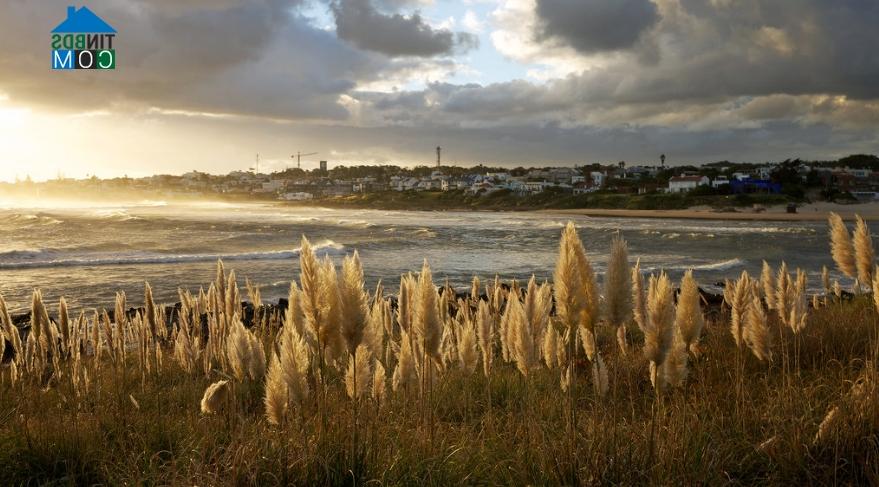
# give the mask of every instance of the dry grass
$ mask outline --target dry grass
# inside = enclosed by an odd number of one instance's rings
[[[654,335],[644,353],[645,335],[633,327],[627,353],[617,346],[618,322],[596,319],[595,298],[578,286],[594,287],[594,275],[575,241],[562,245],[562,259],[575,267],[569,276],[561,265],[555,274],[569,281],[562,317],[550,312],[548,288],[531,281],[526,290],[489,283],[484,301],[476,291],[455,300],[435,288],[426,263],[420,276],[405,276],[396,314],[384,300],[364,299],[357,259],[349,259],[341,276],[304,251],[302,287],[291,286],[289,311],[282,315],[265,308],[251,329],[241,327],[236,280],[220,266],[215,284],[197,297],[182,293],[183,310],[169,333],[160,330],[167,320],[161,307],[119,321],[134,348],[121,347],[117,325],[96,312],[100,333],[89,318],[70,319],[65,305],[59,307],[59,330],[37,294],[33,305],[42,334],[60,338],[12,346],[56,351],[35,353],[0,370],[0,484],[348,485],[370,482],[393,485],[604,484],[879,484],[879,408],[875,364],[877,315],[870,295],[808,311],[803,328],[785,325],[774,310],[763,311],[756,282],[741,290],[752,303],[742,341],[754,341],[758,324],[763,362],[739,347],[731,334],[729,309],[695,333],[680,333],[681,323],[702,322],[691,281],[687,283],[678,320],[667,276],[650,279],[650,292],[636,291],[633,301],[640,326]],[[663,389],[651,385],[649,359],[662,366],[658,351],[672,346],[667,329],[679,329]],[[687,340],[698,338],[698,353],[687,354]],[[344,314],[357,323],[342,337]],[[576,345],[578,328],[591,364]],[[320,295],[331,287],[347,290],[338,296]],[[224,380],[220,395],[205,390]],[[9,331],[0,299],[1,329]],[[92,354],[92,343],[102,343],[103,354]],[[248,294],[258,296],[259,290],[250,283]],[[636,271],[634,285],[645,287]]]

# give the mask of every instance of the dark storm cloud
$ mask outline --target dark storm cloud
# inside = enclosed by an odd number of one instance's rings
[[[435,29],[428,25],[417,12],[408,17],[397,13],[385,14],[377,10],[369,0],[340,0],[332,5],[338,36],[362,49],[378,52],[394,57],[401,56],[413,56],[428,57],[453,54],[456,50],[465,51],[477,46],[478,40],[474,35],[462,32],[454,33],[446,29]]]
[[[88,5],[118,30],[116,45],[118,58],[116,71],[64,73],[50,70],[48,64],[49,31],[67,14],[63,5],[13,0],[0,19],[0,44],[15,47],[0,52],[0,91],[16,101],[58,109],[87,110],[156,107],[165,109],[260,116],[290,119],[347,119],[348,111],[339,104],[339,96],[351,90],[357,82],[373,80],[395,67],[387,57],[358,50],[339,40],[334,33],[315,28],[297,12],[300,1],[280,0],[237,1],[127,2],[111,0],[96,0]]]
[[[657,22],[659,18],[657,6],[650,0],[537,0],[538,29],[537,36],[541,39],[559,40],[584,53],[625,49],[636,43],[643,33]]]

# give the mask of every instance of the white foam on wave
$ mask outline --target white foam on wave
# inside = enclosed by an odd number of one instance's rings
[[[225,261],[254,260],[285,260],[298,258],[300,252],[299,248],[292,250],[287,250],[252,252],[214,254],[177,254],[131,253],[99,256],[90,255],[68,256],[54,256],[54,258],[40,259],[41,252],[35,253],[31,252],[13,251],[0,254],[0,269],[16,269],[60,267],[130,265],[211,262],[221,259]],[[344,246],[330,240],[325,240],[313,246],[315,253],[321,256],[328,254],[338,254],[345,250]]]
[[[662,270],[671,271],[681,270],[708,271],[723,271],[728,270],[746,265],[746,261],[738,258],[693,265],[687,264],[676,264],[642,267],[642,272],[652,273]]]

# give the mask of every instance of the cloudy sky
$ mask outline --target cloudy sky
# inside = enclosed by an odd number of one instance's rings
[[[759,162],[793,157],[830,158],[853,153],[879,153],[879,2],[870,0],[95,0],[86,5],[118,30],[116,71],[51,71],[49,31],[65,18],[67,1],[6,0],[0,18],[0,179],[65,176],[179,173],[194,169],[218,172],[249,168],[258,152],[265,170],[284,168],[295,151],[320,152],[302,163],[307,169],[323,158],[332,164],[377,163],[415,164],[432,162],[436,145],[443,146],[445,162],[460,164],[536,165],[626,161],[651,163],[663,152],[671,163],[729,160]]]

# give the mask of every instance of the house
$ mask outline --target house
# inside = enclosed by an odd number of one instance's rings
[[[543,192],[545,188],[553,184],[546,181],[528,181],[524,183],[524,191],[528,193],[534,194]]]
[[[672,193],[677,193],[690,191],[700,186],[705,186],[709,184],[709,180],[707,176],[677,176],[669,179],[667,192]]]
[[[101,34],[118,33],[115,29],[91,11],[91,10],[84,6],[78,9],[74,6],[67,6],[67,18],[53,29],[50,33],[88,33]]]
[[[725,176],[718,176],[711,182],[711,186],[715,189],[725,185],[729,185],[730,184],[730,180]]]
[[[606,179],[606,174],[596,171],[590,172],[590,176],[593,186],[600,187],[604,186]]]
[[[264,193],[268,193],[277,192],[284,187],[285,183],[283,180],[270,180],[262,183],[260,187],[255,190],[255,192]]]
[[[573,194],[578,195],[591,193],[596,191],[600,188],[592,186],[588,183],[584,181],[581,181],[573,184]]]
[[[771,166],[763,166],[756,169],[757,175],[760,179],[767,180],[771,178],[771,175],[774,168]]]
[[[751,193],[758,193],[777,194],[781,193],[782,185],[778,183],[774,183],[770,180],[747,178],[745,178],[740,180],[738,179],[731,181],[731,188],[734,194]]]

